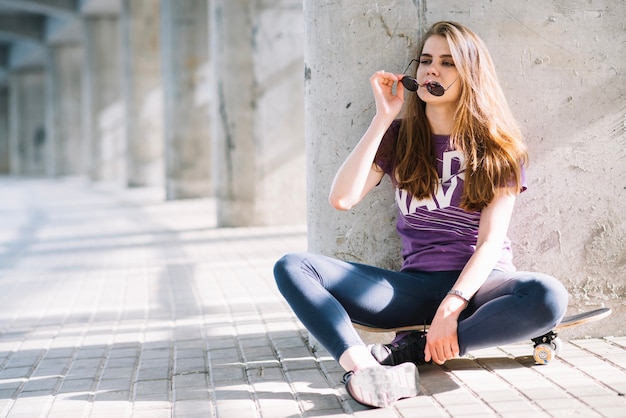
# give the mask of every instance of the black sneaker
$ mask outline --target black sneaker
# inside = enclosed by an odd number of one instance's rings
[[[383,365],[390,365],[392,366],[407,362],[410,362],[416,365],[421,365],[426,363],[424,359],[425,356],[424,352],[426,344],[426,332],[415,331],[413,332],[399,334],[390,344],[375,344],[370,346],[370,352],[379,363]]]
[[[353,372],[349,372],[344,375],[344,381],[347,391],[354,400],[366,406],[379,407],[386,407],[400,399],[417,396],[419,392],[419,377],[417,369],[415,365],[411,363],[405,363],[400,365],[388,368],[384,367],[370,367]]]

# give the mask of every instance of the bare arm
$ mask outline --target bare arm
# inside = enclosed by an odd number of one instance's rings
[[[500,256],[513,210],[516,196],[509,193],[507,189],[501,189],[492,202],[482,211],[476,250],[463,269],[453,288],[462,292],[464,297],[471,298],[483,284],[495,266]],[[448,295],[441,303],[436,313],[427,336],[426,361],[432,359],[435,363],[440,364],[459,355],[459,350],[457,334],[457,325],[459,316],[466,306],[465,301],[458,296]]]
[[[332,206],[340,210],[349,210],[361,201],[380,181],[385,173],[373,162],[384,134],[401,110],[404,100],[404,90],[400,85],[395,95],[392,90],[393,85],[401,76],[379,71],[370,78],[370,83],[373,91],[376,104],[376,113],[368,129],[339,169],[335,176],[331,189],[329,199]]]

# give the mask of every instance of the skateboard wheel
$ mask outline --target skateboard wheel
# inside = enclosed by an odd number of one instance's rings
[[[544,365],[549,363],[555,356],[556,352],[555,348],[553,344],[542,343],[537,345],[534,349],[534,353],[533,356],[536,364]]]

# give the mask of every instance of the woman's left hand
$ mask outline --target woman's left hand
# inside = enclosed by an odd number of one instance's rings
[[[485,281],[501,255],[504,241],[515,203],[515,194],[510,193],[507,188],[499,188],[491,203],[482,210],[481,214],[478,238],[476,250],[466,265],[453,288],[459,290],[470,297],[475,294]],[[431,360],[437,364],[442,364],[446,361],[458,356],[460,351],[458,340],[458,319],[461,313],[467,306],[467,301],[455,295],[447,295],[440,304],[427,334],[427,343],[425,351],[425,361]]]
[[[452,296],[448,296],[442,302],[436,314],[426,335],[427,341],[425,352],[425,359],[427,362],[431,360],[435,363],[441,365],[446,361],[458,357],[460,351],[458,343],[457,329],[458,327],[458,317],[465,307],[466,303],[462,299]]]

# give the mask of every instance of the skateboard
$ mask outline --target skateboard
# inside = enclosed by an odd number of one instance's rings
[[[589,311],[574,315],[564,317],[563,319],[554,329],[543,335],[532,339],[534,350],[533,357],[536,364],[547,364],[555,358],[563,344],[562,340],[558,336],[558,331],[568,328],[589,323],[603,319],[609,316],[612,312],[610,308],[601,308],[595,310]]]
[[[547,364],[555,358],[559,351],[562,345],[562,341],[558,336],[558,331],[563,329],[585,324],[603,319],[611,314],[611,308],[602,308],[578,314],[564,317],[563,319],[554,329],[543,335],[532,339],[534,352],[533,357],[536,364]],[[377,333],[382,332],[392,332],[397,333],[411,331],[427,331],[430,325],[414,325],[392,328],[379,328],[369,327],[361,324],[353,323],[356,328],[365,331]]]

